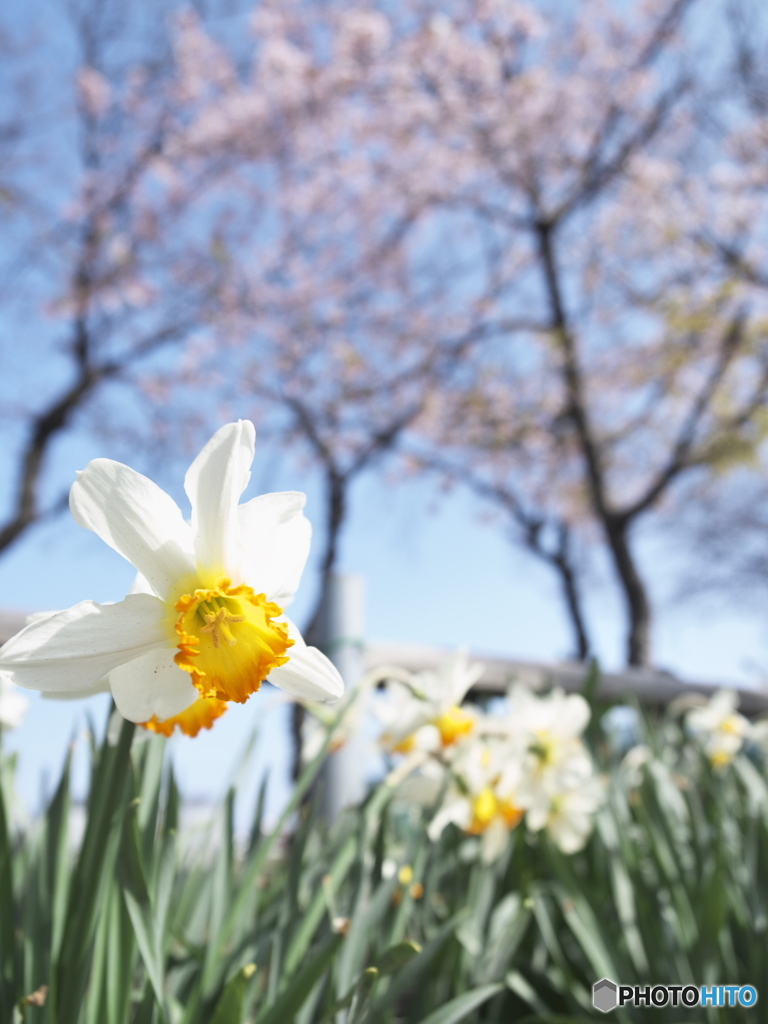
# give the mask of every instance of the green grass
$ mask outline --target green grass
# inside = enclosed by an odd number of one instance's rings
[[[657,756],[631,780],[595,734],[595,756],[611,778],[609,797],[585,851],[568,858],[545,838],[516,830],[505,854],[490,867],[478,862],[477,842],[449,828],[437,844],[427,840],[425,812],[401,803],[385,784],[327,829],[303,800],[319,770],[323,754],[306,770],[277,831],[262,832],[260,799],[245,847],[236,842],[233,823],[235,791],[229,790],[205,847],[179,834],[180,796],[160,737],[132,745],[134,727],[124,724],[117,746],[94,746],[85,831],[77,844],[70,835],[70,789],[68,764],[44,816],[25,832],[11,831],[7,816],[8,762],[0,807],[0,1021],[50,1024],[451,1024],[455,1022],[592,1021],[591,985],[605,975],[620,983],[756,984],[768,977],[768,789],[760,763],[743,756],[717,773],[669,720],[645,728]],[[654,1022],[757,1020],[755,1010],[653,1010]],[[389,862],[411,865],[423,896],[385,869]],[[616,1011],[611,1018],[623,1023],[648,1019],[644,1010]],[[28,999],[45,984],[49,988],[43,1007]]]

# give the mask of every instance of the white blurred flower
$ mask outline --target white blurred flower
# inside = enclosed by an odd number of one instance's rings
[[[736,710],[738,706],[738,697],[735,692],[723,689],[717,691],[705,705],[691,709],[686,716],[686,725],[700,741],[712,765],[716,768],[721,768],[731,763],[749,735],[751,728],[749,721]]]
[[[564,790],[547,801],[541,800],[527,809],[526,824],[533,831],[538,831],[544,828],[562,851],[569,854],[574,853],[583,848],[591,831],[594,815],[605,800],[605,781],[598,777],[591,777],[575,788]]]
[[[377,711],[384,730],[379,740],[384,748],[394,753],[409,753],[415,749],[435,753],[446,750],[474,731],[478,718],[476,711],[461,706],[464,697],[481,675],[484,667],[480,664],[469,664],[466,650],[460,650],[446,660],[435,670],[427,670],[411,676],[410,684],[399,680],[391,682],[387,688],[388,701]]]
[[[535,832],[545,828],[562,850],[570,853],[582,848],[591,829],[594,812],[604,798],[604,784],[595,778],[592,760],[581,738],[590,717],[590,707],[580,694],[566,694],[559,688],[541,697],[526,687],[519,685],[511,689],[509,695],[509,711],[504,724],[512,745],[521,760],[521,778],[518,788],[518,799],[526,811],[526,826]]]
[[[451,778],[441,808],[429,826],[429,837],[436,840],[448,824],[454,823],[467,834],[481,836],[481,857],[486,864],[496,860],[504,850],[509,832],[517,826],[523,817],[524,810],[519,801],[522,766],[504,742],[476,738],[464,745],[451,766]]]
[[[249,481],[256,432],[249,421],[237,421],[218,430],[190,466],[184,484],[193,509],[189,524],[174,501],[152,481],[121,463],[105,459],[91,461],[70,491],[70,508],[77,523],[94,532],[135,566],[142,578],[143,592],[129,594],[121,603],[100,605],[90,600],[32,622],[0,650],[0,667],[19,685],[63,696],[86,695],[103,690],[106,678],[119,712],[126,718],[169,736],[176,726],[191,736],[212,725],[232,701],[243,703],[267,680],[295,695],[311,700],[332,701],[340,698],[344,685],[335,667],[319,650],[307,647],[296,628],[282,613],[297,589],[309,549],[311,528],[302,513],[306,497],[296,491],[263,495],[241,505],[239,500]]]
[[[645,744],[637,744],[628,751],[621,762],[621,770],[625,773],[627,781],[630,787],[635,788],[641,784],[643,776],[642,767],[654,760],[652,749]]]
[[[509,712],[505,723],[510,739],[522,749],[525,769],[526,787],[529,792],[529,802],[550,798],[565,790],[575,788],[592,775],[592,763],[580,737],[589,720],[590,710],[587,701],[579,694],[566,695],[560,688],[540,697],[524,686],[519,685],[512,688],[509,695]]]
[[[401,770],[397,768],[393,774],[397,782],[398,799],[408,803],[432,808],[446,785],[448,768],[445,762],[416,751],[407,757]]]
[[[558,688],[543,696],[536,695],[529,687],[517,684],[509,690],[508,728],[511,735],[528,737],[533,744],[537,746],[546,760],[553,762],[567,755],[586,728],[590,718],[590,707],[581,694],[568,694]]]
[[[327,710],[323,706],[310,704],[302,701],[306,711],[302,725],[302,762],[307,765],[317,756],[328,738],[328,732],[332,731],[328,753],[333,754],[342,749],[350,739],[363,729],[369,701],[369,694],[367,688],[361,686],[354,699],[339,721],[334,725],[337,715]]]

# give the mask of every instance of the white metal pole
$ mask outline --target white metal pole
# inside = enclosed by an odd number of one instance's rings
[[[344,681],[346,694],[360,682],[364,669],[365,603],[365,583],[362,575],[347,573],[333,574],[322,621],[323,649],[337,667]],[[362,728],[355,731],[338,751],[330,756],[320,778],[320,790],[322,794],[322,814],[328,822],[334,820],[344,807],[357,803],[364,797],[366,790],[365,768],[367,749],[367,742]]]

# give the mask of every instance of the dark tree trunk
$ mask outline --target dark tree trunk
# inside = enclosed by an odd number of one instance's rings
[[[338,545],[340,533],[346,514],[346,478],[331,468],[326,474],[326,503],[324,549],[320,567],[320,588],[313,612],[304,631],[305,640],[309,645],[319,646],[323,643],[322,628],[322,614],[332,575],[335,569],[338,556]]]
[[[562,352],[562,373],[567,399],[567,413],[572,423],[584,460],[585,478],[595,516],[602,526],[626,604],[628,621],[627,664],[634,666],[648,665],[650,657],[650,633],[651,611],[645,586],[639,574],[629,541],[630,521],[611,506],[599,442],[593,431],[577,351],[577,341],[566,313],[553,241],[555,225],[541,222],[537,229],[545,288],[549,303],[552,329]]]
[[[587,661],[591,654],[591,648],[579,585],[571,556],[571,535],[567,526],[563,525],[559,529],[558,549],[551,557],[551,563],[559,574],[563,596],[575,643],[574,652],[576,660]]]
[[[339,537],[346,513],[346,496],[347,478],[333,468],[326,467],[325,490],[326,507],[325,522],[324,550],[320,568],[320,587],[314,609],[303,634],[308,645],[322,647],[324,640],[322,628],[322,620],[325,603],[329,591],[331,578],[337,562]],[[306,709],[299,703],[293,703],[291,728],[293,741],[293,754],[292,777],[296,781],[302,772],[302,727]]]
[[[651,609],[645,585],[638,571],[635,558],[632,552],[628,537],[629,525],[624,519],[609,517],[604,523],[605,530],[616,571],[622,588],[627,610],[628,628],[626,655],[628,666],[648,666],[650,659]]]
[[[0,553],[12,546],[21,535],[40,518],[39,499],[38,493],[44,460],[53,441],[68,424],[72,416],[90,394],[97,380],[94,376],[86,372],[82,374],[75,384],[45,412],[40,414],[33,420],[28,440],[21,458],[18,488],[13,510],[7,522],[0,527]]]

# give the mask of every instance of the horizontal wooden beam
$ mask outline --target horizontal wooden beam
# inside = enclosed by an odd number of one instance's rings
[[[621,672],[605,672],[600,675],[597,691],[599,697],[611,701],[634,696],[643,705],[667,705],[677,698],[697,693],[709,698],[717,690],[725,687],[736,691],[740,699],[740,709],[748,714],[768,713],[768,692],[723,682],[685,680],[668,672],[649,669],[628,669]],[[520,682],[537,689],[558,685],[568,692],[577,692],[583,689],[589,673],[589,667],[576,662],[537,662],[484,656],[473,652],[470,659],[483,663],[485,671],[472,691],[479,694],[503,695],[511,683]],[[371,643],[364,646],[366,671],[382,665],[393,665],[415,672],[434,667],[449,658],[454,652],[443,648],[391,643]]]

